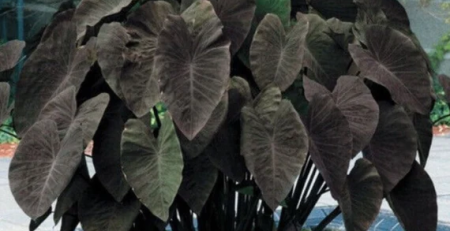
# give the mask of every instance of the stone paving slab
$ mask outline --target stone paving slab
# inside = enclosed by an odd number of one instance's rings
[[[435,137],[431,150],[429,160],[426,169],[434,182],[438,196],[438,206],[439,212],[438,219],[443,224],[450,223],[450,171],[447,170],[450,168],[450,136],[445,137]],[[28,230],[29,219],[21,210],[16,203],[10,191],[7,176],[10,160],[10,158],[0,158],[0,231],[23,231]],[[338,204],[329,194],[325,194],[319,201],[315,210],[310,216],[307,225],[312,225],[316,224]],[[402,230],[392,213],[387,203],[383,201],[382,209],[383,211],[371,230]],[[41,226],[38,231],[53,231],[59,230],[59,226],[55,226],[50,216]],[[335,228],[343,228],[342,223],[342,218],[338,218],[330,225]],[[88,165],[91,176],[95,173],[91,159],[88,159]],[[450,228],[446,228],[442,226],[437,230],[450,230]]]

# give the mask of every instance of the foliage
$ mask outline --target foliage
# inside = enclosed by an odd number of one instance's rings
[[[443,98],[445,97],[445,93],[443,89],[438,80],[435,74],[433,80],[433,85],[437,98],[431,116],[432,121],[436,121],[438,123],[435,125],[447,124],[445,125],[450,125],[450,119],[448,119],[439,120],[450,113],[450,110],[446,102]],[[450,32],[443,35],[438,44],[434,47],[434,51],[430,55],[430,60],[434,70],[438,70],[443,60],[445,55],[450,53]]]
[[[84,230],[163,230],[169,224],[173,230],[194,231],[300,230],[320,197],[328,191],[339,204],[333,215],[342,212],[347,230],[367,230],[378,215],[383,198],[387,199],[405,229],[435,230],[437,223],[436,191],[424,168],[432,139],[432,127],[429,118],[433,103],[429,61],[409,27],[409,20],[401,4],[388,0],[369,1],[359,0],[337,5],[330,1],[309,0],[311,11],[291,14],[289,1],[241,0],[152,1],[144,2],[125,0],[83,0],[78,7],[59,13],[43,32],[39,44],[27,58],[17,85],[13,122],[21,141],[11,163],[8,176],[13,196],[35,226],[47,216],[53,202],[57,201],[54,213],[55,222],[62,221],[62,230],[73,230],[80,221]],[[0,71],[13,68],[24,45],[20,42],[9,42],[2,47]],[[94,143],[92,156],[96,174],[92,179],[88,175],[83,151],[91,139]],[[2,83],[0,118],[8,115],[9,84]],[[363,156],[349,172],[350,161],[362,150]],[[282,209],[278,224],[274,220],[274,212]],[[447,77],[440,77],[445,86],[450,86]],[[418,150],[420,163],[415,161]]]

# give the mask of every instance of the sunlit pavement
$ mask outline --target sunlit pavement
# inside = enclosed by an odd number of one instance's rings
[[[431,150],[430,157],[426,166],[426,170],[434,181],[438,196],[439,219],[440,223],[439,231],[444,230],[450,230],[450,228],[444,226],[448,223],[450,226],[450,171],[448,170],[450,163],[450,135],[443,137],[435,137]],[[9,189],[7,174],[11,158],[0,158],[0,231],[21,231],[28,230],[29,219],[21,210],[16,203]],[[318,203],[316,208],[308,219],[307,224],[313,226],[319,223],[337,204],[329,194],[325,194]],[[382,213],[374,223],[371,230],[375,230],[379,231],[386,230],[402,230],[395,218],[390,211],[388,204],[385,201],[382,206]],[[55,226],[51,215],[41,226],[38,231],[48,231],[59,230],[59,226]],[[331,225],[335,228],[343,230],[343,225],[342,218],[338,217]],[[90,159],[88,159],[90,173],[93,174],[94,170]]]

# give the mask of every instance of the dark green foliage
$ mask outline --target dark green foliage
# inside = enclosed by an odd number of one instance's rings
[[[12,193],[24,212],[34,219],[31,224],[34,228],[49,214],[50,206],[57,200],[54,217],[55,222],[61,221],[63,230],[73,230],[79,222],[85,231],[122,230],[163,230],[168,224],[175,231],[247,231],[300,230],[321,195],[328,191],[339,204],[336,214],[342,211],[347,230],[366,230],[376,218],[382,201],[386,196],[406,230],[434,230],[437,222],[436,193],[431,179],[415,161],[418,150],[421,165],[425,165],[432,140],[430,114],[434,101],[428,61],[409,27],[409,21],[401,4],[394,0],[320,1],[297,2],[265,0],[185,0],[181,1],[83,0],[76,9],[61,12],[45,30],[38,45],[25,62],[15,97],[14,125],[22,139],[10,167],[9,176]],[[17,63],[23,42],[9,42],[0,47],[0,71],[10,70]],[[0,120],[9,116],[9,84],[0,83]],[[97,176],[90,179],[83,156],[85,147],[93,139],[93,160]],[[349,162],[362,150],[364,154],[349,173]],[[440,80],[450,96],[449,79],[443,75]],[[275,224],[273,211],[281,209],[280,223]],[[307,3],[312,11],[292,12]],[[418,214],[427,214],[420,224]]]

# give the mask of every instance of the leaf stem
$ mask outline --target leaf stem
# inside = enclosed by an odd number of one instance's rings
[[[10,136],[20,140],[20,138],[16,135],[8,131],[1,129],[0,128],[0,132],[2,132]]]
[[[319,225],[315,227],[313,231],[321,231],[325,229],[327,225],[333,221],[340,213],[341,215],[341,211],[339,206],[337,206],[334,210],[325,217],[319,224]]]
[[[449,115],[446,115],[439,118],[435,121],[433,122],[433,126],[437,125],[437,123],[445,119],[450,117],[450,113]]]

